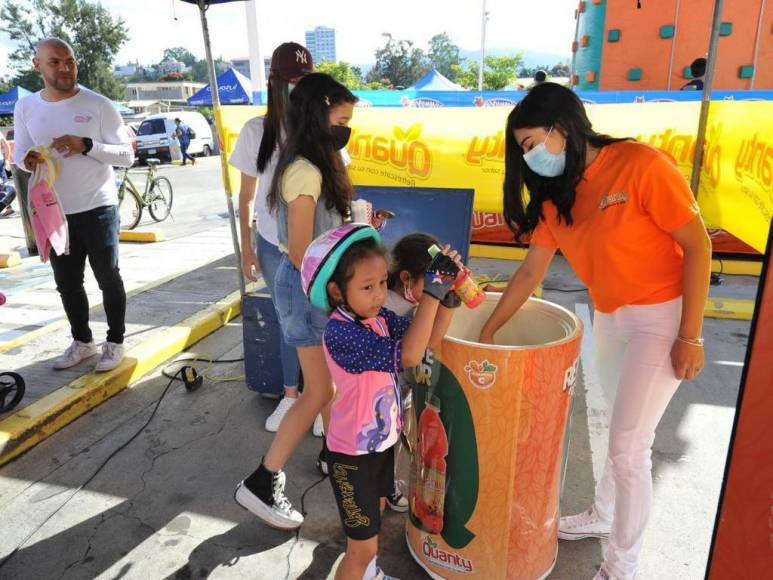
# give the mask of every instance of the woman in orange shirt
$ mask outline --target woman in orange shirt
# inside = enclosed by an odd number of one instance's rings
[[[560,519],[559,538],[570,540],[594,537],[609,537],[607,554],[594,580],[631,579],[635,574],[652,499],[651,450],[656,427],[682,379],[694,379],[704,366],[702,330],[703,311],[708,292],[711,252],[710,243],[693,195],[671,159],[660,150],[629,140],[613,138],[594,132],[579,98],[570,90],[551,82],[535,86],[509,115],[506,130],[504,213],[509,226],[519,235],[532,234],[530,250],[483,329],[479,341],[494,344],[496,331],[521,307],[542,280],[557,249],[561,250],[587,288],[594,303],[593,337],[597,364],[605,392],[617,392],[610,425],[608,457],[603,477],[597,485],[594,502],[588,512]],[[524,197],[524,185],[530,191],[530,197]]]

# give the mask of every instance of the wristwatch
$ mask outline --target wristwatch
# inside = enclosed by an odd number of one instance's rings
[[[81,154],[86,155],[90,152],[93,147],[93,141],[92,139],[87,137],[83,137],[82,140],[83,144],[85,148]]]

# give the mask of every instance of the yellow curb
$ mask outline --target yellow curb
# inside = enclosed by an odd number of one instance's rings
[[[754,312],[755,301],[750,299],[740,299],[718,298],[709,297],[704,312],[705,316],[711,318],[742,320],[751,320]]]
[[[721,272],[728,275],[743,275],[760,277],[762,268],[762,261],[730,260],[720,260],[714,259],[712,262],[712,272]]]
[[[164,241],[165,239],[163,232],[132,230],[120,230],[119,235],[119,241],[138,242],[147,243]]]
[[[69,323],[66,318],[62,318],[39,328],[26,333],[14,339],[0,343],[0,353],[2,353],[23,345],[39,337],[67,326]],[[169,275],[139,287],[127,292],[127,299],[166,283],[185,274],[187,272],[182,272]],[[90,306],[89,313],[91,314],[103,307],[102,303]],[[63,317],[65,312],[62,312]]]
[[[150,338],[127,352],[125,360],[114,370],[99,374],[91,373],[79,378],[8,417],[0,422],[0,465],[4,464],[32,447],[88,411],[119,392],[165,361],[199,341],[227,323],[241,312],[241,293],[236,291],[202,311]]]
[[[480,244],[471,244],[470,249],[470,257],[512,260],[524,260],[527,252],[527,248],[522,248],[510,246],[503,246]]]
[[[6,253],[0,253],[0,268],[7,268],[15,266],[21,263],[21,259],[18,252],[10,252]]]

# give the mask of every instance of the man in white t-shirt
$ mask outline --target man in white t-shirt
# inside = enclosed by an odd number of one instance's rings
[[[73,343],[54,363],[54,369],[69,368],[98,353],[89,324],[89,305],[83,282],[87,257],[101,290],[108,326],[107,339],[96,367],[97,372],[114,369],[124,357],[124,346],[126,296],[118,265],[119,249],[118,239],[119,225],[118,200],[113,166],[130,167],[134,158],[129,138],[119,114],[109,99],[77,85],[77,65],[72,48],[61,39],[49,38],[38,43],[33,64],[43,77],[44,89],[17,102],[14,113],[15,144],[14,157],[16,165],[31,173],[41,161],[40,153],[29,150],[36,145],[50,147],[61,162],[61,170],[54,184],[67,219],[69,234],[69,253],[59,256],[53,250],[49,256],[58,290],[71,328]]]

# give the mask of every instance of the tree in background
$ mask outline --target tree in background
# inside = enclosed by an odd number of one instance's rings
[[[43,86],[42,77],[30,66],[37,42],[45,37],[56,36],[71,44],[79,65],[78,78],[79,83],[110,98],[119,99],[124,98],[124,85],[112,73],[114,59],[121,46],[128,40],[128,31],[122,18],[113,18],[109,11],[100,5],[83,0],[6,0],[0,8],[0,31],[5,32],[17,47],[10,55],[10,65],[17,72],[13,82],[30,90],[40,90]]]
[[[189,68],[193,68],[197,61],[196,56],[187,49],[183,47],[166,48],[163,53],[162,61],[175,60],[184,64]]]
[[[206,60],[202,59],[203,60],[196,60],[191,67],[191,79],[196,82],[205,83],[209,84],[209,75],[208,66]],[[221,57],[217,57],[214,62],[216,71],[216,76],[218,76],[232,66],[231,62],[226,60]]]
[[[191,76],[189,72],[171,72],[166,74],[165,74],[159,78],[159,82],[174,82],[189,81],[191,80]]]
[[[455,82],[460,70],[463,59],[460,56],[460,50],[458,46],[452,42],[447,33],[441,33],[434,36],[430,39],[428,57],[432,66],[442,74],[451,80]]]
[[[412,41],[402,40],[395,40],[390,33],[383,33],[385,45],[375,51],[376,64],[369,72],[366,79],[369,83],[387,80],[394,87],[406,87],[411,85],[425,74],[431,68],[423,51],[419,48],[415,47]]]
[[[500,90],[512,83],[517,77],[517,70],[523,59],[523,54],[511,56],[488,56],[484,58],[483,90]],[[457,82],[467,89],[478,89],[479,64],[477,61],[467,60],[464,68],[457,64]]]
[[[363,87],[362,73],[357,67],[353,67],[348,63],[341,61],[337,63],[323,62],[315,66],[315,72],[328,74],[351,90],[357,90]]]
[[[4,93],[8,91],[14,87],[14,84],[10,78],[4,77],[0,77],[0,94]]]

